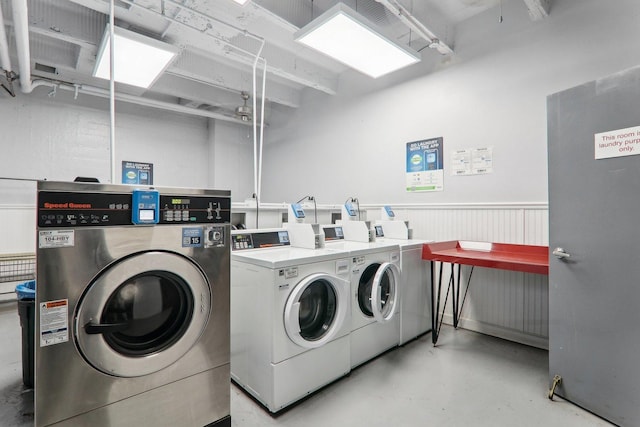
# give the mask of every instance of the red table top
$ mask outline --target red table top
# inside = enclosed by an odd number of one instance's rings
[[[481,242],[457,241],[448,241],[424,244],[422,251],[422,260],[437,261],[499,269],[548,275],[549,264],[548,257],[548,246],[523,245]]]

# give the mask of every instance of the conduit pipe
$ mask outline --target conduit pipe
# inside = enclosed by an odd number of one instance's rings
[[[200,110],[184,106],[126,94],[116,93],[114,98],[118,101],[144,106],[161,109],[178,113],[186,114],[215,119],[241,124],[248,126],[249,124],[234,118],[217,113],[205,110]],[[103,98],[110,98],[110,92],[104,89],[88,85],[82,85],[78,84],[74,85],[43,80],[37,80],[33,82],[41,85],[45,85],[77,93],[81,93]]]
[[[258,171],[258,195],[262,194],[261,193],[262,173],[263,157],[264,125],[265,97],[266,87],[267,62],[266,59],[263,58],[264,67],[263,74],[262,90],[261,105],[261,112],[260,121],[261,119],[260,130],[259,164]],[[253,120],[255,124],[256,119],[255,114]]]
[[[9,49],[4,22],[2,8],[0,5],[0,67],[4,70],[7,83],[7,86],[3,83],[0,84],[12,97],[15,97],[12,83],[15,78],[15,74],[12,69],[9,52]]]
[[[164,0],[164,1],[177,7],[188,11],[200,17],[226,26],[242,34],[259,42],[260,46],[257,53],[251,52],[229,43],[224,38],[208,33],[203,33],[210,37],[225,44],[231,48],[250,56],[254,58],[252,66],[253,94],[253,115],[252,120],[253,128],[254,150],[254,192],[258,200],[260,200],[262,164],[262,154],[264,130],[264,117],[267,62],[261,55],[265,45],[265,39],[244,29],[240,28],[216,18],[203,13],[186,5],[173,0]],[[260,141],[258,141],[256,116],[257,108],[257,65],[261,60],[264,66],[261,109],[261,124]],[[166,20],[200,32],[197,28],[191,26],[181,21],[150,9],[135,3],[129,0],[121,0],[125,3],[131,6],[139,8],[155,15],[159,15]]]
[[[26,0],[12,0],[13,7],[18,61],[20,65],[20,79],[22,92],[31,93],[34,88],[41,86],[53,87],[77,93],[82,93],[103,98],[109,98],[110,92],[101,88],[87,85],[61,83],[43,79],[31,80],[29,42],[28,36],[27,5]],[[115,98],[119,101],[185,114],[216,119],[246,125],[250,124],[225,115],[205,110],[201,110],[161,101],[125,94],[116,94]],[[19,20],[16,20],[15,10],[19,10]],[[4,46],[0,45],[0,50],[4,50]],[[8,44],[6,50],[8,56]]]
[[[5,28],[2,8],[0,3],[0,63],[7,74],[12,71],[12,68],[9,53],[8,41],[7,40]]]
[[[260,200],[259,183],[260,179],[259,178],[260,169],[259,164],[261,159],[259,159],[258,154],[257,118],[256,116],[257,110],[257,67],[265,42],[263,40],[253,62],[252,71],[253,96],[252,103],[253,107],[252,112],[252,119],[254,143],[254,192],[256,193],[258,200]],[[264,75],[266,75],[266,67],[265,69]]]
[[[115,178],[116,171],[115,142],[115,70],[115,0],[110,0],[109,25],[109,30],[110,34],[109,39],[109,51],[110,55],[109,62],[110,66],[109,81],[109,92],[110,114],[110,183],[116,183]]]
[[[31,81],[27,0],[12,0],[13,16],[20,73],[20,83],[22,92],[31,93],[36,87],[45,86],[72,91],[76,94],[80,92],[111,99],[112,92],[100,88],[84,85],[70,85],[41,79]],[[264,116],[266,83],[267,63],[265,59],[260,57],[265,43],[265,39],[239,29],[244,34],[260,41],[261,45],[257,54],[238,49],[255,57],[253,65],[253,116],[252,120],[254,132],[254,187],[258,201],[260,196],[262,164],[262,155],[264,131]],[[220,114],[130,95],[113,93],[115,100],[182,113],[195,115],[239,123],[240,121]],[[261,129],[260,140],[258,144],[256,115],[257,105],[257,92],[256,81],[257,65],[261,60],[264,65],[261,110]],[[140,6],[127,0],[121,1],[136,6]],[[175,22],[190,28],[189,26],[175,19]],[[165,15],[161,15],[167,19],[173,20]]]
[[[13,18],[18,60],[20,86],[23,93],[31,93],[36,87],[47,84],[46,82],[36,81],[32,82],[30,68],[30,55],[28,27],[28,17],[27,0],[12,0]]]
[[[383,5],[396,16],[401,21],[429,43],[429,47],[437,50],[442,54],[450,54],[454,51],[416,18],[412,13],[396,0],[375,0],[379,3]]]
[[[151,14],[164,19],[172,23],[176,23],[199,33],[200,34],[205,34],[224,45],[239,52],[251,57],[255,57],[255,53],[239,47],[232,44],[227,40],[222,37],[202,31],[202,30],[187,24],[186,23],[161,13],[140,5],[129,0],[119,0],[126,4],[136,8],[141,9]],[[238,31],[256,38],[260,41],[262,39],[241,29],[237,29]],[[182,4],[181,8],[191,11],[193,11]],[[212,19],[212,18],[199,12],[197,12],[207,18]]]

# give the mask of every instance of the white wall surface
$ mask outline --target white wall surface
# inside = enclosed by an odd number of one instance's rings
[[[320,203],[340,203],[349,196],[358,196],[361,203],[426,203],[547,202],[546,95],[636,65],[640,56],[640,28],[637,24],[640,13],[640,2],[633,0],[606,2],[599,0],[553,0],[550,17],[533,23],[528,16],[522,0],[503,1],[504,23],[498,23],[498,10],[491,10],[470,20],[456,29],[455,56],[434,58],[435,52],[425,52],[423,63],[367,84],[364,76],[349,71],[341,80],[340,95],[332,97],[311,91],[306,93],[302,108],[290,114],[286,122],[273,125],[266,134],[266,166],[264,170],[263,199],[273,201],[294,200],[298,195],[313,194]],[[444,136],[445,162],[445,191],[436,193],[406,193],[405,188],[405,148],[408,141]],[[466,176],[450,176],[450,154],[453,149],[494,147],[494,174]]]
[[[253,183],[252,146],[252,131],[249,127],[117,102],[115,123],[116,159],[115,183],[121,183],[122,161],[133,161],[154,164],[154,185],[162,186],[225,189],[240,194],[241,200],[252,193]],[[0,167],[0,177],[9,178],[57,180],[69,181],[78,176],[93,176],[104,182],[110,182],[110,120],[107,101],[80,94],[78,100],[73,100],[73,95],[60,90],[54,98],[47,97],[48,88],[39,88],[31,95],[17,94],[16,98],[3,97],[0,101],[0,121],[2,125]]]
[[[228,190],[232,191],[232,201],[241,203],[252,195],[254,186],[253,167],[253,131],[251,127],[237,125],[232,123],[210,120],[210,144],[212,161],[208,164],[209,176],[209,186],[217,189]]]

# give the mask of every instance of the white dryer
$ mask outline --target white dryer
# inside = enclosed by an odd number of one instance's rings
[[[399,344],[400,340],[400,251],[397,243],[377,241],[368,243],[344,241],[341,226],[325,226],[325,247],[348,252],[350,257],[351,312],[352,316],[350,340],[351,348],[351,368],[357,367]]]
[[[231,378],[272,412],[276,412],[350,372],[350,351],[349,334],[351,326],[351,313],[349,293],[349,273],[350,259],[345,252],[323,249],[317,250],[284,247],[261,250],[235,250],[232,254],[231,271]]]

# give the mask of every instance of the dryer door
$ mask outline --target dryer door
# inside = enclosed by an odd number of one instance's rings
[[[327,274],[319,273],[308,276],[298,283],[289,296],[285,306],[284,320],[286,333],[293,342],[305,348],[317,348],[332,340],[343,327],[348,310],[348,290],[349,285],[347,281]]]
[[[209,283],[199,267],[187,257],[169,252],[151,251],[128,256],[104,269],[88,287],[78,305],[74,327],[75,338],[79,349],[85,359],[97,369],[107,374],[122,377],[134,377],[146,375],[163,369],[181,358],[199,339],[209,318],[211,303],[211,292]]]
[[[396,310],[398,298],[399,268],[394,264],[387,262],[381,264],[373,263],[366,268],[360,277],[357,296],[359,306],[362,313],[369,317],[373,317],[377,322],[384,323],[392,319]]]

